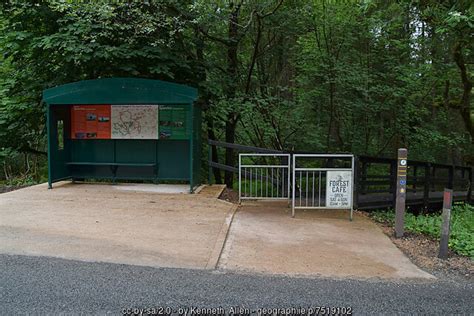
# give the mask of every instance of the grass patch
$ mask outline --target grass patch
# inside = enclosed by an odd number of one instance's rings
[[[449,242],[449,247],[456,252],[474,259],[474,206],[467,204],[454,204],[451,214],[451,230]],[[441,220],[441,214],[430,214],[414,215],[410,213],[405,213],[405,230],[411,232],[424,234],[436,239],[440,239]],[[394,210],[386,210],[382,211],[377,211],[370,213],[370,217],[376,221],[382,223],[393,225],[395,218],[395,214]]]

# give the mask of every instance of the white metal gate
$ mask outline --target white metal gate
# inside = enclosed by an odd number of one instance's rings
[[[354,156],[349,154],[293,154],[292,177],[292,216],[295,217],[295,209],[350,209],[350,218],[352,221],[353,211],[354,164]],[[316,165],[316,161],[323,159],[337,159],[350,160],[350,167],[314,167],[311,165]],[[306,165],[302,165],[301,160],[306,160]]]
[[[290,190],[291,164],[291,158],[290,154],[278,154],[255,153],[251,154],[239,154],[239,202],[244,199],[278,199],[282,200],[291,198]]]
[[[256,199],[291,200],[292,212],[294,218],[296,209],[349,209],[351,221],[353,216],[354,161],[354,156],[350,154],[284,154],[254,153],[252,154],[239,154],[239,203],[241,200]],[[321,162],[328,159],[345,161],[345,167],[336,167],[329,165],[321,166]]]

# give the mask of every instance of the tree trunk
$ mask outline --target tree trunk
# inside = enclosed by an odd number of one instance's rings
[[[463,91],[462,96],[460,101],[460,105],[459,109],[466,129],[469,133],[471,137],[471,143],[474,143],[474,130],[473,123],[471,118],[470,97],[472,90],[473,85],[469,77],[468,71],[465,62],[464,57],[462,54],[462,45],[459,41],[455,46],[453,52],[453,56],[456,63],[460,71],[460,74],[463,86]]]
[[[238,46],[238,20],[240,8],[238,4],[231,12],[229,19],[229,25],[228,34],[229,44],[227,47],[227,60],[228,64],[227,71],[230,83],[227,90],[227,100],[234,100],[237,86]],[[227,118],[225,129],[225,139],[227,143],[235,143],[235,132],[238,120],[238,113],[231,109],[230,108]],[[234,155],[234,150],[231,148],[226,148],[225,163],[228,166],[234,166],[235,162]],[[230,188],[233,186],[233,172],[225,171],[225,185]],[[231,3],[231,8],[234,6]]]
[[[214,131],[213,120],[211,116],[209,116],[207,121],[208,129],[208,138],[212,140],[216,140],[216,137]],[[216,168],[212,168],[214,176],[215,182],[217,184],[222,184],[222,179],[220,170]],[[211,147],[211,160],[214,162],[219,162],[217,148],[214,144]]]
[[[208,90],[204,86],[200,90],[199,98],[197,102],[201,107],[204,111],[206,121],[207,125],[207,133],[208,139],[217,140],[214,131],[214,127],[213,118],[210,112],[210,108],[209,107],[211,96]],[[198,29],[196,27],[195,31],[196,47],[196,57],[198,62],[197,73],[197,77],[200,82],[205,82],[207,78],[205,67],[204,54],[203,50],[204,44],[204,40]],[[216,168],[212,168],[214,176],[215,181],[218,185],[222,183],[221,173],[220,170]],[[216,146],[212,144],[211,149],[211,160],[218,163],[218,155]]]

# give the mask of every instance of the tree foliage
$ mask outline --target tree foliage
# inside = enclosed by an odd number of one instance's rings
[[[4,165],[3,177],[10,177],[16,174],[33,174],[39,178],[44,170],[45,138],[44,105],[40,102],[42,89],[74,81],[101,77],[128,76],[160,79],[193,85],[200,90],[199,104],[204,108],[205,126],[202,137],[284,150],[335,152],[392,156],[398,146],[408,147],[412,159],[457,163],[473,163],[473,137],[472,80],[474,9],[470,1],[333,1],[327,0],[203,1],[158,0],[154,1],[94,2],[36,1],[4,2],[0,6],[0,161]],[[231,150],[221,154],[214,147],[213,158],[230,165],[235,164],[235,153]],[[224,180],[231,184],[233,175],[227,173]],[[215,172],[216,181],[223,181],[222,175]]]

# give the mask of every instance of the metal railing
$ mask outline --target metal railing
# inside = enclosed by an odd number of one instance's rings
[[[295,209],[322,209],[326,208],[335,209],[350,209],[350,215],[351,221],[353,216],[353,196],[352,192],[354,185],[354,156],[347,154],[293,154],[292,168],[293,172],[292,181],[292,217],[295,217]],[[317,160],[330,158],[335,159],[350,159],[351,163],[351,168],[324,167],[324,168],[305,167],[297,166],[301,158],[312,160]],[[344,186],[340,186],[340,190],[344,190],[344,194],[339,194],[343,197],[334,198],[334,202],[329,202],[332,204],[327,206],[327,202],[331,197],[327,191],[328,186],[332,184],[331,180]],[[334,176],[338,177],[341,179],[333,180],[327,178]]]
[[[290,199],[290,194],[291,158],[290,154],[274,154],[256,153],[254,154],[239,154],[239,202],[244,199]]]

